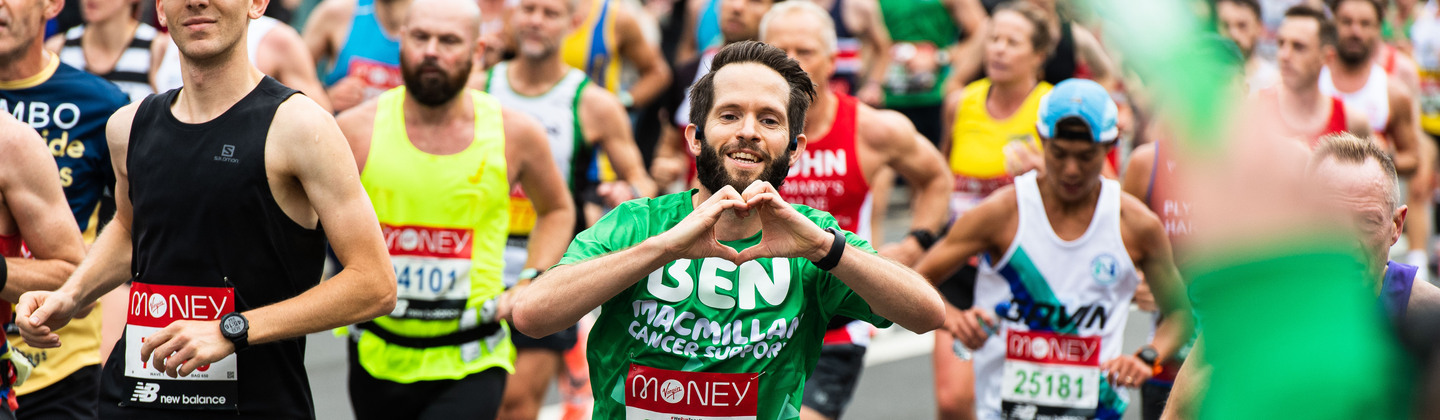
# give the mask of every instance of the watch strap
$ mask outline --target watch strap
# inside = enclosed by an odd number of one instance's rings
[[[824,229],[834,235],[834,239],[828,252],[823,258],[817,261],[813,262],[816,267],[826,271],[829,271],[837,266],[844,252],[846,242],[844,234],[837,228],[831,227]]]
[[[1152,345],[1145,345],[1136,352],[1135,356],[1143,362],[1151,366],[1156,366],[1158,363],[1158,351]]]
[[[932,231],[925,229],[916,229],[909,232],[909,236],[914,237],[919,245],[925,250],[929,250],[937,241],[937,235]]]

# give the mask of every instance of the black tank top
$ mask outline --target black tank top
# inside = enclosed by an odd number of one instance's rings
[[[1077,70],[1076,51],[1072,25],[1070,21],[1061,19],[1060,28],[1060,37],[1054,49],[1043,66],[1043,80],[1053,85],[1070,78],[1074,77]]]
[[[269,305],[298,295],[319,283],[323,265],[325,238],[322,229],[306,229],[289,218],[278,205],[268,184],[264,158],[268,132],[278,106],[296,92],[266,76],[254,90],[213,121],[191,125],[177,120],[170,110],[180,89],[151,96],[141,103],[133,122],[127,163],[133,215],[132,273],[136,282],[176,286],[233,287],[237,312]],[[314,418],[313,404],[303,361],[304,337],[255,345],[237,355],[238,413],[221,411],[159,410],[122,406],[131,400],[132,389],[124,389],[125,339],[120,340],[105,366],[101,400],[101,418],[190,418],[212,415],[228,418]]]

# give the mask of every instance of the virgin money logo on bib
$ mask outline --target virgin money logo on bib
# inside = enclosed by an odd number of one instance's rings
[[[674,371],[631,364],[625,383],[626,418],[635,419],[744,420],[756,419],[759,395],[759,373],[722,373]]]
[[[361,57],[356,56],[351,58],[348,75],[353,77],[358,76],[367,90],[383,91],[398,86],[403,83],[403,77],[399,67]]]
[[[233,290],[224,288],[176,286],[135,283],[130,290],[130,306],[127,319],[130,324],[156,328],[163,328],[176,320],[217,320],[223,314],[234,311],[234,299]]]
[[[467,259],[471,258],[473,233],[470,229],[458,229],[422,226],[394,226],[382,224],[382,234],[391,256],[410,256],[444,258],[458,258]]]
[[[164,295],[159,294],[152,294],[147,305],[152,317],[158,318],[163,317],[167,310],[167,306]]]
[[[668,403],[675,404],[680,402],[684,397],[684,387],[679,381],[671,379],[662,384],[660,390],[659,388],[661,398]]]
[[[1080,337],[1068,335],[1039,332],[1007,331],[1006,350],[1007,359],[1025,361],[1035,363],[1072,365],[1079,366],[1098,366],[1100,361],[1100,337]]]

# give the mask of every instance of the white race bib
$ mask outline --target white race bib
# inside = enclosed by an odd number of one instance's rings
[[[227,287],[198,287],[149,284],[136,281],[131,285],[125,332],[124,385],[132,395],[120,405],[175,409],[235,409],[238,401],[237,373],[237,356],[233,353],[213,363],[203,366],[186,376],[172,378],[163,373],[163,367],[154,366],[149,359],[141,359],[141,348],[148,337],[175,321],[186,320],[218,320],[222,315],[235,311],[234,289]]]
[[[410,319],[439,320],[458,319],[465,308],[471,292],[470,272],[472,267],[473,231],[468,229],[457,229],[416,226],[398,226],[382,225],[382,229],[391,258],[397,281],[397,303],[390,316],[395,318]]]
[[[1031,332],[1008,330],[1005,335],[1006,357],[1003,367],[1002,392],[1002,418],[1038,418],[1066,416],[1093,417],[1098,406],[1100,386],[1100,362],[1101,338],[1097,336],[1086,337],[1042,332]]]

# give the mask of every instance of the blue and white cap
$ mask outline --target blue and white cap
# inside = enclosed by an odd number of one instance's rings
[[[1118,138],[1118,129],[1116,125],[1118,114],[1118,107],[1104,87],[1091,80],[1072,78],[1055,85],[1051,91],[1041,99],[1037,124],[1038,133],[1045,138],[1052,138],[1057,125],[1061,120],[1072,117],[1082,119],[1089,127],[1095,142],[1100,143],[1113,141]]]

